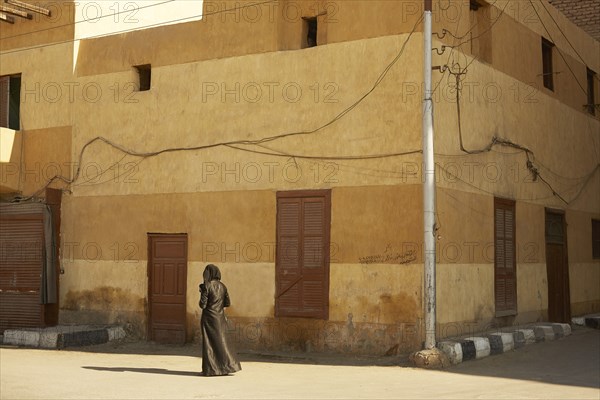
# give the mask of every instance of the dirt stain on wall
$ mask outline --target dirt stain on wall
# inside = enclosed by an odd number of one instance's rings
[[[138,311],[145,311],[146,305],[146,299],[133,294],[129,291],[113,287],[104,286],[89,290],[76,291],[74,290],[67,292],[65,299],[62,304],[63,309],[76,311],[87,310],[102,310],[113,311],[117,310]]]
[[[360,297],[358,303],[364,308],[358,312],[353,312],[354,315],[363,315],[363,320],[378,323],[388,324],[403,323],[415,323],[419,315],[419,307],[415,298],[403,292],[395,294],[384,293],[376,297]]]

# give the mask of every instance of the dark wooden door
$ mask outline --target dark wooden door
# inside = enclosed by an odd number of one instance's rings
[[[149,251],[148,264],[149,288],[149,338],[160,343],[184,344],[186,336],[186,298],[187,276],[187,234],[148,234],[148,247]]]
[[[570,322],[570,302],[569,279],[566,228],[564,213],[547,210],[545,231],[546,241],[546,257],[548,288],[548,317],[551,322]]]

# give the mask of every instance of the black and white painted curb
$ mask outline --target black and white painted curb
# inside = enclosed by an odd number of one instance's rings
[[[20,329],[9,329],[4,331],[2,344],[6,345],[53,349],[71,347],[85,346],[105,343],[111,341],[125,338],[126,334],[122,326],[68,326],[63,325],[58,327],[42,328]]]
[[[448,357],[451,364],[458,364],[464,361],[483,358],[492,355],[500,354],[514,350],[529,344],[545,341],[550,341],[562,338],[571,334],[571,325],[563,323],[541,323],[534,326],[522,328],[516,328],[510,331],[506,330],[452,340],[445,340],[438,342],[438,348],[444,352]]]
[[[572,322],[576,325],[585,326],[596,329],[600,329],[600,314],[590,314],[592,315],[588,315],[580,317],[576,317],[572,318]]]

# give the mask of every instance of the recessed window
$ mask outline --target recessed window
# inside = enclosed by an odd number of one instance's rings
[[[595,96],[594,89],[595,87],[596,73],[588,68],[587,71],[587,110],[590,115],[595,115],[595,110],[596,106],[595,101]]]
[[[600,259],[600,220],[594,220],[593,218],[592,223],[592,251],[593,259]]]
[[[492,21],[489,4],[481,0],[470,0],[470,20],[472,28],[470,32],[471,38],[471,53],[480,60],[488,63],[492,63]]]
[[[478,11],[478,10],[481,6],[481,5],[478,1],[472,0],[470,0],[470,4],[469,4],[471,12],[472,11]]]
[[[150,90],[151,86],[151,67],[150,63],[145,65],[141,65],[135,67],[137,71],[139,79],[139,91],[146,91]]]
[[[20,130],[20,103],[21,81],[21,75],[13,75],[11,76],[4,76],[0,77],[0,127],[8,128],[14,130]]]
[[[311,18],[304,18],[304,29],[306,40],[303,47],[306,48],[313,47],[317,46],[317,38],[318,24],[317,17],[313,17]]]
[[[543,77],[543,85],[548,89],[554,91],[553,76],[553,60],[552,56],[554,44],[542,37],[542,47]]]

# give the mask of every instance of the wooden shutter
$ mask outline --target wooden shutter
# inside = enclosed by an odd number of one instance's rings
[[[0,331],[13,328],[38,327],[43,325],[42,307],[40,303],[41,278],[44,261],[44,244],[43,215],[40,209],[40,213],[12,214],[2,213],[0,220]]]
[[[514,201],[499,199],[495,199],[494,203],[495,249],[494,275],[495,283],[495,296],[496,316],[513,315],[517,312],[516,272],[515,229],[515,205]]]
[[[277,249],[276,272],[276,316],[296,316],[328,319],[329,273],[330,191],[301,191],[299,192],[278,192],[277,207]]]
[[[0,127],[8,128],[9,118],[9,88],[10,76],[2,76],[0,79]]]

